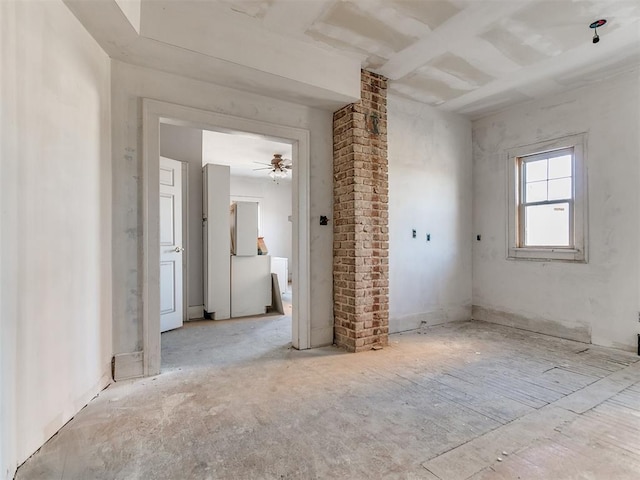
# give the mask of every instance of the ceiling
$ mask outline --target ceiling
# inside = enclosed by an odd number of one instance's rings
[[[255,170],[268,166],[275,153],[279,153],[286,159],[292,159],[292,145],[273,141],[260,136],[241,133],[230,134],[204,130],[202,140],[202,155],[203,165],[210,163],[230,166],[230,175],[235,176],[241,176],[267,180],[271,181],[268,170]],[[291,181],[291,175],[279,181]]]
[[[516,103],[591,83],[640,65],[640,2],[632,0],[231,0],[203,1],[127,0],[99,0],[95,2],[65,1],[113,58],[166,70],[177,69],[183,74],[312,105],[333,108],[340,103],[348,103],[354,94],[354,68],[363,67],[390,78],[389,91],[442,109],[477,117]],[[601,42],[593,44],[590,23],[601,17],[609,23],[600,29]],[[85,4],[107,6],[117,2],[119,15],[89,7]],[[122,27],[123,18],[129,21],[129,29]]]

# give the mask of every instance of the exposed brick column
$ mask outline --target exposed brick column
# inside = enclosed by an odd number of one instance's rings
[[[334,236],[333,259],[334,294],[334,340],[337,345],[354,352],[371,349],[375,345],[386,345],[388,341],[388,275],[389,271],[388,256],[389,243],[388,226],[388,170],[387,147],[387,114],[386,110],[387,78],[363,70],[361,76],[361,101],[349,105],[334,113],[333,122],[334,158]]]

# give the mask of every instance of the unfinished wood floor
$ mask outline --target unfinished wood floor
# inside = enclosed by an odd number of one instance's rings
[[[455,323],[411,333],[392,335],[388,349],[348,355],[333,347],[300,352],[288,348],[287,317],[237,322],[241,352],[234,343],[232,323],[225,324],[227,341],[220,342],[214,325],[194,325],[177,332],[170,367],[159,377],[114,384],[94,400],[18,470],[17,479],[432,479],[636,479],[640,477],[640,364],[636,355],[479,322]],[[179,367],[181,347],[186,361]]]

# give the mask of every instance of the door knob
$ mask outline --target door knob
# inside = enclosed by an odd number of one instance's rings
[[[180,253],[184,251],[185,250],[184,247],[176,246],[174,251],[177,253]]]

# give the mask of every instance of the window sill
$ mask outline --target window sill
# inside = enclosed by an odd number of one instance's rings
[[[509,248],[507,259],[512,260],[527,260],[532,261],[555,262],[587,263],[585,252],[583,250],[562,248]]]

